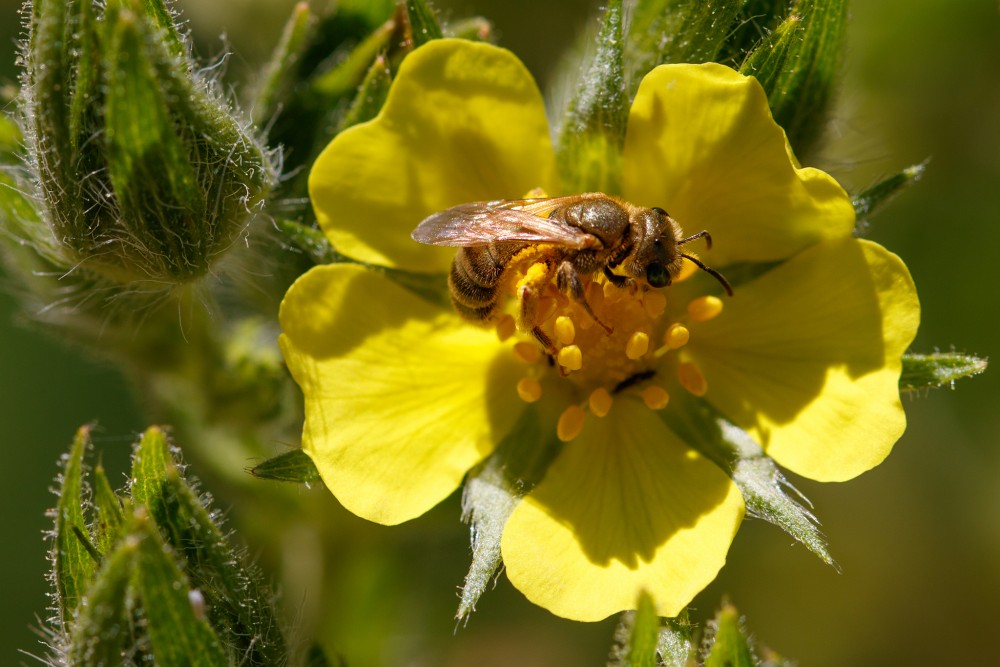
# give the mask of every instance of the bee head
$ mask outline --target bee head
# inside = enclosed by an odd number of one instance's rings
[[[626,265],[626,269],[635,279],[646,282],[650,287],[661,288],[670,285],[673,279],[681,270],[682,260],[677,243],[681,233],[679,226],[662,208],[642,209],[634,215],[632,226],[632,231],[635,235],[632,255]]]

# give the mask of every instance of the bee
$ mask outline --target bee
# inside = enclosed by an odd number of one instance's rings
[[[599,320],[586,300],[584,278],[600,272],[617,288],[662,288],[670,285],[680,272],[685,257],[717,279],[731,297],[732,288],[723,276],[680,248],[702,237],[711,248],[711,235],[705,230],[684,238],[680,225],[661,208],[643,208],[604,193],[589,193],[563,197],[464,203],[426,217],[410,235],[418,243],[459,248],[450,269],[448,283],[453,304],[460,315],[471,322],[488,323],[496,317],[508,276],[526,274],[517,284],[517,297],[520,304],[519,325],[523,331],[529,329],[551,354],[555,346],[535,321],[535,309],[542,292],[555,278],[556,286],[579,304],[590,317],[610,334],[611,328]]]

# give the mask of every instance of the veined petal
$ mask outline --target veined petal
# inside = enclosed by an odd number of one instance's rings
[[[360,260],[418,271],[446,271],[455,250],[421,245],[411,240],[410,233],[425,216],[461,203],[502,198],[516,199],[537,186],[554,193],[558,183],[542,96],[529,72],[512,53],[492,45],[450,39],[432,40],[405,57],[381,113],[372,121],[349,128],[334,139],[318,158],[309,177],[309,190],[320,225],[338,251]]]
[[[530,600],[558,615],[575,620],[596,621],[621,610],[635,608],[641,590],[649,592],[660,616],[675,616],[716,576],[744,513],[743,502],[734,484],[720,469],[682,443],[648,408],[632,398],[617,399],[609,416],[599,419],[589,415],[581,436],[565,446],[541,483],[516,507],[505,528],[501,546],[508,577]]]
[[[849,237],[854,225],[854,211],[848,196],[832,177],[816,169],[795,167],[782,129],[772,119],[765,94],[757,81],[721,65],[711,63],[702,65],[665,65],[656,68],[643,79],[631,108],[624,151],[623,194],[636,205],[664,207],[689,234],[707,228],[715,242],[712,251],[696,250],[708,264],[719,266],[741,261],[767,261],[785,258],[821,240]]]
[[[419,516],[456,489],[467,470],[492,450],[513,425],[521,405],[514,391],[518,368],[497,342],[495,333],[470,326],[380,275],[356,265],[339,264],[314,267],[290,288],[281,306],[281,348],[289,369],[305,395],[305,421],[302,446],[315,463],[326,485],[349,511],[372,521],[391,525]]]
[[[847,480],[875,466],[885,458],[906,426],[898,388],[902,354],[914,337],[919,323],[919,305],[910,275],[899,258],[873,242],[846,239],[813,246],[739,290],[718,318],[691,326],[691,341],[686,351],[698,362],[709,386],[706,398],[737,424],[751,432],[778,463],[799,474],[821,481]]]

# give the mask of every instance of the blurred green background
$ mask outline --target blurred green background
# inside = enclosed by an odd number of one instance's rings
[[[828,485],[791,479],[813,502],[843,572],[838,575],[769,524],[749,520],[738,535],[722,576],[694,602],[697,618],[709,616],[725,595],[747,616],[749,629],[763,642],[803,666],[996,665],[995,637],[1000,617],[1000,368],[957,386],[906,401],[910,427],[885,464],[851,483]],[[1000,9],[996,0],[869,0],[853,3],[840,97],[827,146],[818,162],[853,190],[930,157],[926,177],[876,217],[869,236],[899,254],[911,269],[923,303],[923,322],[914,350],[956,349],[989,357],[1000,344]],[[467,536],[455,496],[426,517],[397,528],[376,527],[337,512],[333,499],[318,495],[356,547],[336,562],[352,573],[363,605],[347,608],[333,599],[285,600],[292,612],[320,603],[331,605],[329,644],[352,659],[352,629],[369,624],[383,639],[376,665],[603,665],[613,624],[574,625],[531,606],[503,579],[481,602],[468,627],[455,632],[451,615],[467,562]],[[49,491],[58,461],[79,424],[94,420],[101,426],[95,439],[113,479],[121,480],[133,435],[146,425],[141,414],[143,388],[129,388],[115,370],[22,324],[10,277],[4,277],[0,306],[0,528],[0,665],[34,662],[26,654],[44,653],[35,630],[46,613],[45,511],[55,502]],[[560,52],[589,21],[595,2],[438,0],[445,16],[485,15],[495,21],[500,42],[521,55],[543,86],[560,61]],[[291,4],[290,0],[230,0],[211,3],[180,3],[204,58],[230,51],[228,83],[264,59]],[[0,0],[0,83],[14,80],[19,2]],[[372,590],[394,590],[392,598],[373,599],[362,590],[371,582]],[[219,505],[239,513],[234,500],[222,497]]]

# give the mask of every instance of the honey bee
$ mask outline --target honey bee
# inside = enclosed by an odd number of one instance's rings
[[[486,323],[495,318],[508,277],[527,271],[516,287],[520,306],[519,327],[530,330],[551,353],[555,347],[535,321],[535,308],[544,288],[555,279],[557,287],[578,303],[590,317],[609,333],[612,329],[598,319],[586,299],[584,277],[600,272],[618,288],[661,288],[670,285],[680,272],[685,257],[717,279],[730,296],[733,291],[724,277],[692,255],[682,252],[680,247],[702,237],[711,248],[711,236],[705,230],[684,238],[680,225],[661,208],[642,208],[603,193],[588,193],[564,197],[464,203],[426,217],[411,234],[413,240],[430,245],[459,247],[447,280],[456,311],[468,321]]]

